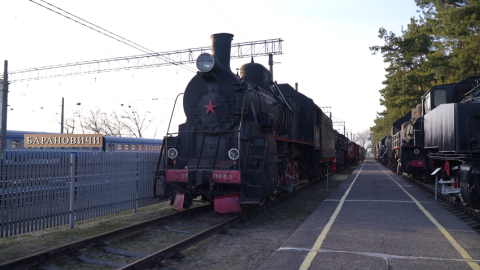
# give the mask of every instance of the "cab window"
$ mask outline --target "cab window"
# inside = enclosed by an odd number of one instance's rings
[[[434,106],[436,107],[442,104],[445,104],[446,102],[446,96],[447,92],[446,89],[436,89],[434,93]]]

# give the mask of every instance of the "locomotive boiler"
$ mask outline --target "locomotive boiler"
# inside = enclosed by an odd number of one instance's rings
[[[272,73],[262,65],[252,61],[240,67],[240,74],[233,74],[230,68],[230,57],[232,34],[223,33],[211,35],[212,54],[202,53],[197,59],[196,64],[199,71],[191,80],[184,91],[183,106],[187,121],[179,126],[178,133],[166,135],[157,169],[155,187],[162,185],[163,197],[170,198],[175,209],[188,208],[192,203],[192,199],[200,196],[203,201],[214,203],[214,207],[217,212],[237,212],[263,202],[268,198],[274,199],[276,195],[292,191],[299,183],[301,176],[311,179],[326,173],[328,164],[331,166],[335,157],[334,140],[334,132],[331,121],[313,101],[287,84],[278,84],[273,80]]]

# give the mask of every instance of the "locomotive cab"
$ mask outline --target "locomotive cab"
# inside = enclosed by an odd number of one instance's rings
[[[422,97],[423,107],[423,113],[424,115],[428,113],[432,110],[441,105],[444,104],[453,102],[453,98],[455,93],[455,84],[436,86],[432,88]]]
[[[480,77],[470,77],[460,82],[436,86],[432,87],[422,98],[423,108],[423,115],[425,115],[437,107],[443,104],[458,103],[462,101],[466,93],[472,89],[477,83]]]

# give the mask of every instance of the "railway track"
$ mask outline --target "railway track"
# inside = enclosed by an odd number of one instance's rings
[[[213,227],[186,239],[176,244],[170,246],[146,257],[136,261],[119,269],[124,270],[132,270],[145,269],[156,266],[158,268],[162,267],[161,262],[165,259],[174,256],[181,257],[181,251],[182,251],[216,234],[223,231],[240,222],[246,220],[257,213],[264,211],[278,204],[283,202],[289,198],[298,194],[307,189],[313,184],[317,184],[320,180],[313,183],[305,183],[304,185],[297,187],[294,192],[283,196],[277,196],[275,200],[267,202],[264,205],[255,207],[247,211],[245,211]]]
[[[170,222],[177,219],[183,218],[187,216],[192,215],[200,211],[211,210],[213,209],[211,205],[207,205],[199,207],[152,219],[144,222],[94,236],[89,238],[72,243],[50,250],[14,260],[0,265],[0,269],[25,269],[31,267],[44,266],[49,262],[54,261],[66,255],[75,255],[80,256],[80,250],[99,245],[104,246],[106,242],[116,239],[156,226]]]
[[[311,183],[305,182],[305,184],[297,187],[293,193],[282,196],[277,196],[275,200],[267,202],[263,205],[238,214],[212,227],[149,255],[117,249],[107,245],[106,242],[114,240],[150,228],[189,216],[195,215],[201,211],[207,211],[212,209],[212,205],[208,205],[182,211],[169,215],[157,218],[138,224],[126,227],[65,245],[61,247],[39,253],[2,264],[0,264],[0,269],[25,269],[30,267],[34,267],[42,269],[59,269],[51,265],[55,261],[66,256],[72,256],[76,259],[86,262],[123,269],[145,269],[156,266],[161,266],[161,262],[166,259],[172,257],[181,257],[182,251],[231,227],[238,223],[246,220],[250,217],[273,206],[283,202],[289,198],[298,194],[326,178],[326,176]],[[139,259],[126,265],[118,263],[89,258],[82,250],[96,246],[101,247],[108,252],[120,255],[132,257],[138,257]],[[342,171],[340,170],[329,175],[332,175]]]

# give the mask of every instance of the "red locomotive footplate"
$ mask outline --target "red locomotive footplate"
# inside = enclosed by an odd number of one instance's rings
[[[241,183],[241,172],[239,171],[212,171],[211,180],[216,182],[217,183],[224,183],[237,184]]]
[[[188,170],[166,170],[166,181],[173,182],[188,182]]]

